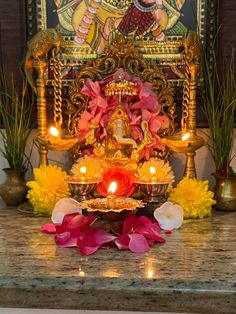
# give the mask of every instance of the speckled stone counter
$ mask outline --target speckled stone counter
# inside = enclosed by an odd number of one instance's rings
[[[154,245],[146,255],[139,255],[126,251],[119,251],[115,249],[104,249],[89,257],[82,257],[76,249],[59,249],[55,246],[53,236],[42,234],[39,230],[42,224],[49,222],[48,218],[31,217],[23,214],[14,209],[2,209],[0,211],[0,307],[21,307],[44,308],[79,309],[132,310],[146,311],[202,313],[236,313],[236,213],[215,213],[211,218],[185,223],[182,228],[171,235],[165,235],[167,242],[162,245]]]

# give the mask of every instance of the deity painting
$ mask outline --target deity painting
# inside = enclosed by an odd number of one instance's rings
[[[98,53],[102,52],[107,43],[111,40],[114,35],[120,33],[127,37],[132,38],[138,41],[165,41],[166,38],[172,36],[181,36],[184,32],[186,28],[196,30],[197,24],[198,0],[114,0],[47,0],[47,27],[53,27],[57,26],[63,36],[73,36],[76,43],[80,45],[88,45]]]

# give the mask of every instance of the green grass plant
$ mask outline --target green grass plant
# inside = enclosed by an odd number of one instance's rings
[[[215,174],[221,176],[225,176],[227,177],[233,174],[230,165],[230,163],[233,157],[232,151],[234,139],[234,125],[236,106],[236,100],[235,57],[234,49],[232,49],[231,56],[224,73],[220,73],[215,53],[213,53],[213,64],[211,68],[207,58],[203,58],[203,71],[204,89],[205,91],[203,97],[203,109],[207,119],[209,128],[209,149],[215,165]]]
[[[1,127],[0,132],[2,139],[2,143],[0,147],[0,154],[8,161],[10,170],[18,170],[27,169],[29,165],[29,156],[27,156],[25,152],[27,140],[32,129],[31,116],[34,98],[33,100],[32,94],[28,91],[26,79],[23,77],[21,88],[12,79],[12,83],[10,87],[7,86],[6,80],[3,68],[0,66],[0,123]]]

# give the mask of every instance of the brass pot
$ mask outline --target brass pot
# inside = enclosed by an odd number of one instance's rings
[[[216,202],[215,208],[220,210],[227,211],[236,211],[236,176],[227,177],[223,177],[215,175],[214,176],[216,180],[216,183],[214,191],[214,198]]]
[[[6,179],[4,183],[0,186],[0,195],[5,203],[9,206],[17,206],[24,202],[26,199],[28,188],[26,185],[25,179],[25,175],[26,171],[23,169],[24,170],[19,170],[3,169],[6,175]]]

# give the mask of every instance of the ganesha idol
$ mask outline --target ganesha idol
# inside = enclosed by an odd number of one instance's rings
[[[138,78],[130,75],[121,68],[111,77],[107,78],[103,81],[95,82],[88,80],[83,88],[82,92],[91,98],[88,106],[81,116],[78,122],[78,127],[79,131],[77,135],[85,152],[93,155],[103,164],[104,168],[119,166],[127,168],[136,171],[139,163],[150,158],[154,150],[164,150],[165,146],[162,142],[159,134],[169,127],[169,118],[162,111],[162,107],[158,101],[158,97],[152,89],[152,84],[142,81]]]

